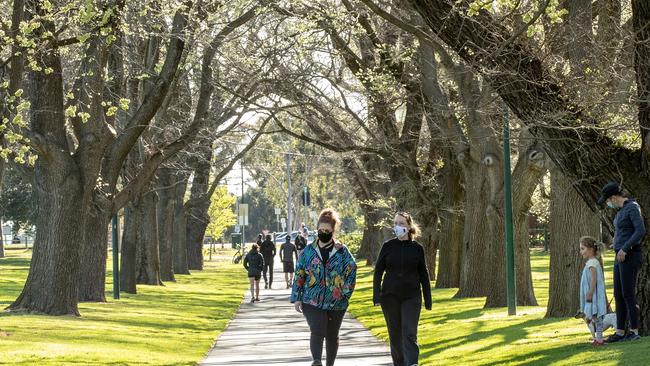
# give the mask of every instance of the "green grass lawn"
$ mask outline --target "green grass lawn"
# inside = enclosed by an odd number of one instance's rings
[[[33,315],[15,315],[0,311],[0,364],[23,365],[191,365],[202,359],[219,333],[224,329],[241,302],[244,291],[248,287],[246,276],[241,265],[232,265],[228,261],[233,252],[222,252],[221,261],[206,262],[207,268],[203,272],[196,271],[191,275],[176,275],[177,282],[160,287],[139,285],[137,295],[122,294],[122,300],[112,300],[112,293],[107,294],[108,303],[80,303],[80,318],[70,316],[56,317]],[[29,269],[29,252],[10,250],[7,257],[0,260],[0,310],[5,308],[19,295]],[[107,289],[112,289],[111,275],[109,270]]]
[[[532,251],[532,264],[536,294],[540,307],[519,307],[517,316],[508,317],[506,308],[483,310],[484,298],[453,300],[456,289],[433,289],[433,311],[422,310],[418,335],[421,352],[421,365],[596,365],[650,365],[650,336],[639,341],[620,344],[613,344],[593,349],[590,343],[590,335],[583,321],[572,319],[544,319],[548,296],[548,255],[540,251]],[[372,268],[360,267],[358,274],[357,286],[350,308],[351,313],[381,339],[388,341],[388,334],[380,308],[372,306]],[[611,297],[611,270],[613,256],[609,255],[605,260],[607,281],[610,285],[609,296]]]

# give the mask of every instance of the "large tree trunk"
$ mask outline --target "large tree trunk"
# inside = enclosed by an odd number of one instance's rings
[[[185,211],[188,216],[186,219],[187,223],[186,232],[188,264],[190,270],[203,270],[203,243],[205,232],[209,223],[208,211],[210,204],[210,197],[207,197],[210,168],[210,151],[207,152],[203,151],[197,163],[191,188],[190,201],[194,203],[186,206]]]
[[[429,276],[430,280],[436,280],[436,267],[439,242],[439,237],[437,227],[437,222],[438,218],[436,212],[429,212],[420,215],[418,220],[421,228],[421,234],[417,241],[423,246],[426,258],[426,262],[429,272]]]
[[[465,218],[462,212],[462,207],[465,193],[463,187],[460,167],[455,162],[455,158],[449,154],[446,158],[446,162],[440,174],[440,184],[442,188],[442,202],[439,211],[439,216],[441,225],[438,242],[439,252],[439,264],[435,287],[438,288],[457,288],[460,284],[461,259],[463,238],[463,230]]]
[[[571,181],[564,176],[557,169],[553,169],[551,175],[550,226],[550,241],[549,298],[547,308],[546,317],[561,317],[572,316],[579,308],[579,296],[580,274],[583,267],[583,261],[579,252],[579,238],[584,235],[589,235],[600,240],[600,223],[597,217],[586,205],[581,197],[573,190]]]
[[[136,281],[136,244],[139,240],[139,236],[141,231],[137,229],[143,225],[142,218],[141,205],[133,202],[127,205],[124,209],[124,223],[123,234],[121,243],[120,274],[120,290],[127,293],[137,294]]]
[[[34,177],[34,190],[37,213],[36,234],[29,274],[23,290],[14,303],[9,306],[8,310],[44,313],[51,315],[79,315],[77,304],[79,283],[79,244],[83,239],[84,219],[88,210],[84,207],[81,179],[78,169],[72,157],[62,152],[52,162],[44,158],[37,160]],[[33,103],[33,107],[38,109],[41,103]]]
[[[36,227],[36,234],[29,274],[24,287],[18,298],[9,306],[8,310],[45,313],[50,315],[79,314],[77,305],[79,278],[79,244],[83,239],[83,228],[88,212],[88,197],[83,188],[83,174],[79,167],[75,158],[67,148],[64,108],[62,70],[60,58],[56,50],[43,46],[38,46],[34,57],[39,67],[52,69],[52,73],[30,70],[28,93],[31,105],[30,112],[30,126],[33,142],[40,152],[35,166],[34,183],[34,192],[37,212]],[[55,32],[52,22],[44,21],[34,32],[35,37],[41,37],[44,32]],[[44,13],[39,3],[29,3],[29,12],[33,15]]]
[[[139,239],[136,243],[136,282],[139,284],[156,285],[162,285],[160,274],[160,262],[158,232],[157,210],[156,209],[158,198],[155,192],[151,191],[143,194],[138,203],[142,205],[141,212],[143,225],[139,228],[140,234]]]
[[[91,205],[90,212],[87,218],[84,227],[84,240],[80,243],[81,249],[81,259],[79,285],[79,302],[105,302],[105,283],[108,239],[108,230],[109,218],[107,214],[95,205]]]
[[[489,183],[486,177],[488,168],[483,164],[472,164],[466,168],[465,181],[465,214],[460,279],[459,290],[455,296],[457,298],[480,297],[487,295],[489,276],[485,276],[489,269],[486,263],[486,257],[489,253],[490,241],[498,239],[490,237],[488,226],[488,217],[486,217],[489,193]]]
[[[364,216],[365,226],[359,251],[358,256],[367,260],[366,261],[367,265],[374,265],[380,250],[383,243],[391,237],[391,230],[382,226],[382,221],[387,219],[387,213],[383,210],[372,207],[367,207],[364,211]]]
[[[159,198],[157,206],[158,230],[158,234],[160,246],[160,275],[162,281],[175,281],[173,262],[175,254],[173,248],[174,244],[173,239],[174,228],[175,200],[173,183],[171,177],[172,173],[166,168],[160,168],[158,175]]]
[[[203,270],[203,242],[209,219],[205,208],[206,204],[201,202],[194,205],[190,206],[188,213],[184,215],[186,223],[186,239],[188,266],[189,270]]]
[[[189,269],[188,255],[187,238],[187,217],[183,203],[187,186],[188,177],[182,175],[177,182],[175,188],[175,196],[173,232],[174,254],[174,272],[178,274],[190,274]],[[202,240],[201,242],[201,252],[202,250]]]
[[[2,231],[2,227],[3,223],[0,217],[0,258],[2,258],[5,256],[4,249],[4,234]]]

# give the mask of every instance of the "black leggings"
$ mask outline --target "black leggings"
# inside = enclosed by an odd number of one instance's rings
[[[334,365],[339,345],[339,332],[345,312],[345,310],[324,310],[307,304],[303,304],[303,313],[310,328],[311,335],[310,338],[310,348],[313,360],[322,360],[323,340],[326,339],[326,365],[330,366]]]
[[[622,330],[626,329],[626,321],[629,320],[630,329],[639,329],[639,313],[636,301],[636,292],[637,276],[641,263],[641,252],[637,250],[633,250],[626,254],[625,262],[615,262],[614,267],[614,274],[613,278],[614,284],[614,295],[616,307],[617,323],[617,329]]]
[[[422,301],[420,296],[415,297],[408,299],[403,299],[393,296],[387,295],[382,297],[380,304],[386,321],[389,334],[391,353],[394,366],[410,366],[418,363],[419,353],[419,348],[417,342],[417,333]]]
[[[264,260],[263,275],[265,284],[267,284],[271,285],[273,281],[273,269],[274,265],[272,257],[270,258],[264,258]],[[269,274],[268,281],[267,279],[267,270]]]

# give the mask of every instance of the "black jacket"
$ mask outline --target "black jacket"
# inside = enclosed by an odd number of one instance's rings
[[[387,295],[392,295],[404,299],[419,297],[422,292],[426,309],[431,309],[432,303],[429,276],[423,248],[418,242],[409,240],[404,241],[394,238],[383,244],[376,263],[373,282],[373,303],[381,303],[382,296]]]
[[[256,252],[250,251],[245,257],[243,263],[244,268],[248,270],[248,277],[262,276],[261,275],[264,265],[264,261],[263,257],[259,252],[255,251]]]
[[[260,252],[264,257],[264,258],[268,260],[268,259],[272,260],[273,256],[274,258],[276,254],[276,248],[275,244],[271,241],[270,240],[266,240],[261,244],[260,248]]]

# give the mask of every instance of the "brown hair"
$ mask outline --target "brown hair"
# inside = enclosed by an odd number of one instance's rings
[[[251,250],[253,253],[258,252],[258,248],[259,248],[258,244],[254,243],[255,244],[252,244]]]
[[[418,226],[414,221],[412,217],[409,213],[405,212],[401,211],[403,212],[397,212],[396,215],[404,217],[406,219],[407,223],[410,227],[410,229],[408,233],[411,240],[415,239],[419,234],[420,230]]]
[[[585,247],[593,250],[595,256],[603,267],[603,263],[602,254],[605,247],[603,243],[598,241],[594,238],[590,236],[582,236],[579,241],[580,244]]]
[[[318,222],[317,226],[322,223],[329,224],[332,226],[334,232],[338,230],[341,224],[341,219],[340,221],[339,215],[336,211],[330,208],[327,208],[322,210],[319,216]]]

